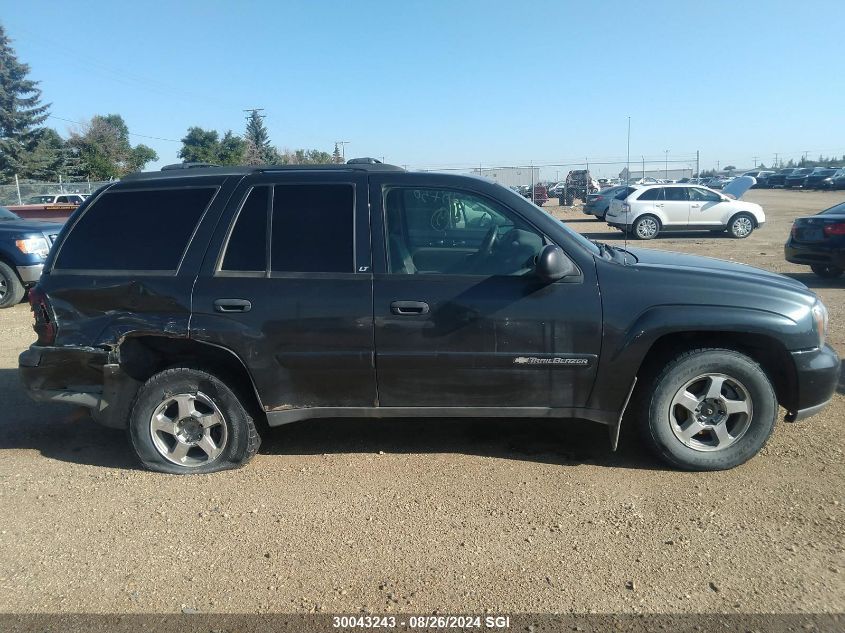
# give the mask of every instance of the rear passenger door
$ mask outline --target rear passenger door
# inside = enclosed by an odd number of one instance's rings
[[[663,187],[663,211],[666,216],[667,220],[666,224],[677,226],[684,226],[688,224],[689,220],[689,216],[690,204],[688,199],[686,187]]]
[[[231,350],[241,359],[251,373],[264,409],[271,413],[306,408],[375,406],[376,394],[373,342],[372,289],[366,178],[359,173],[277,172],[248,177],[237,189],[219,223],[194,290],[191,337]]]

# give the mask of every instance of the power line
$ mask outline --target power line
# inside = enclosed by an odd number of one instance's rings
[[[137,137],[142,138],[179,143],[183,142],[180,140],[165,138],[129,132],[128,131],[128,135]],[[78,125],[85,125],[87,124],[78,121],[72,120],[54,115],[50,114],[48,118],[56,119],[64,122],[71,123]]]

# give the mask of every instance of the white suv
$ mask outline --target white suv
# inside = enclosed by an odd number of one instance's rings
[[[613,199],[606,215],[606,222],[611,226],[627,231],[639,239],[652,239],[665,230],[709,230],[715,232],[728,231],[734,238],[745,238],[765,223],[765,214],[759,205],[738,200],[755,182],[754,178],[739,178],[726,187],[722,193],[700,186],[686,184],[670,185],[654,185],[641,187],[624,199]]]

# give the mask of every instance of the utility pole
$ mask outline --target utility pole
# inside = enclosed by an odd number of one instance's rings
[[[244,109],[243,112],[248,113],[244,118],[248,120],[254,116],[258,116],[260,118],[266,118],[266,115],[261,114],[257,114],[264,111],[264,108],[252,108],[250,109]]]
[[[757,156],[753,156],[754,168],[756,168],[757,162],[759,157]]]
[[[644,179],[645,177],[645,160],[644,155],[641,155],[642,161],[642,170],[641,179]]]
[[[778,167],[778,158],[779,154],[775,152],[774,157],[774,163],[773,167],[776,168]]]
[[[351,143],[348,141],[335,141],[335,145],[340,145],[343,162],[345,163],[345,145]]]
[[[700,179],[700,154],[698,149],[696,152],[696,177]]]
[[[717,160],[717,173],[720,169],[720,162],[721,161]]]
[[[664,175],[664,179],[668,179],[668,154],[670,150],[666,148],[665,153]]]
[[[628,185],[630,181],[630,136],[631,118],[629,115],[628,118],[627,146],[626,167],[626,185]]]

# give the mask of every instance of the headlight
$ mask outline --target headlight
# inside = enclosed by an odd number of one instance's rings
[[[49,244],[45,238],[32,237],[15,241],[17,247],[22,253],[39,255],[39,257],[46,258],[49,252]]]
[[[816,329],[819,335],[819,347],[824,346],[828,330],[828,312],[826,308],[819,299],[812,308],[812,313]]]

